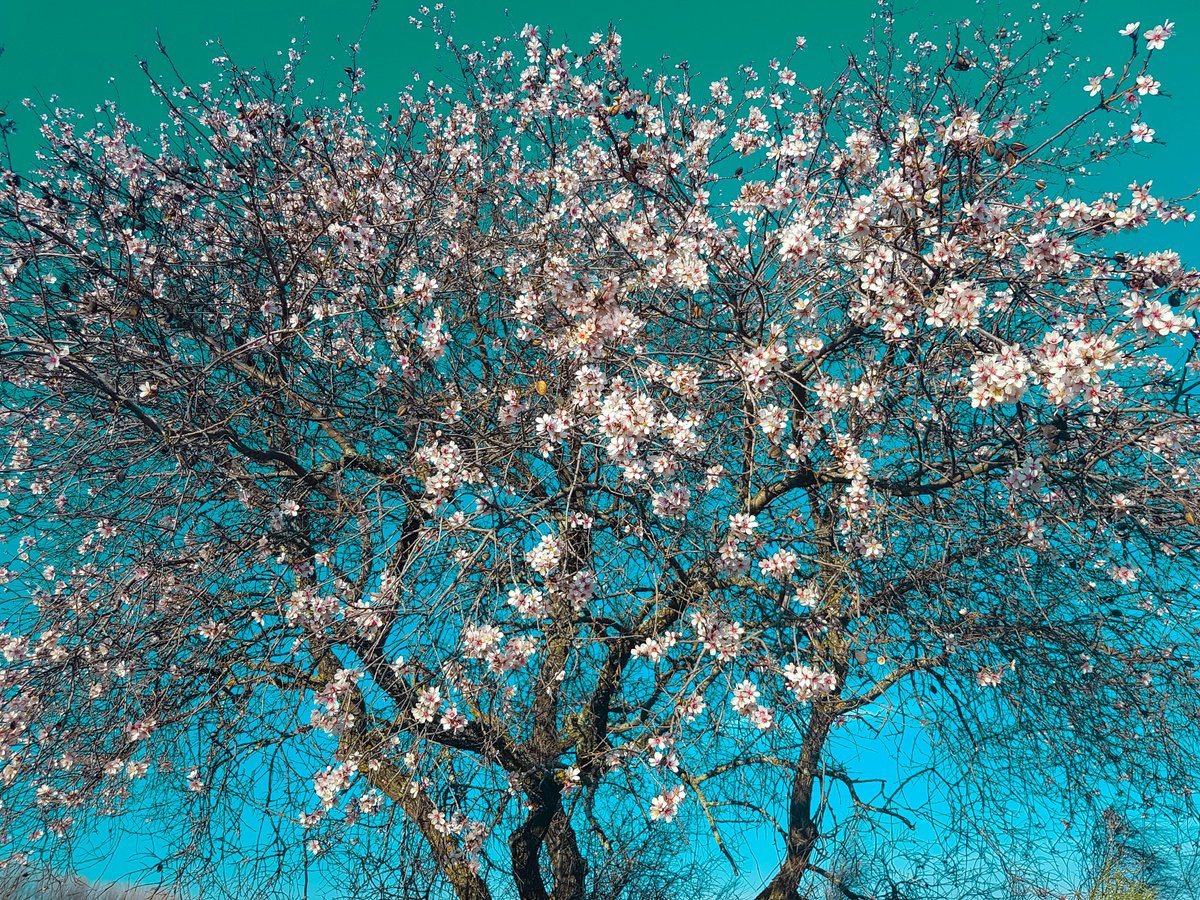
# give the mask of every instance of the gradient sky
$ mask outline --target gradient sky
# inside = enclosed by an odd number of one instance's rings
[[[364,35],[371,0],[113,0],[109,2],[0,0],[0,107],[18,126],[10,141],[14,169],[27,169],[33,162],[38,112],[22,108],[21,99],[29,96],[88,111],[104,99],[116,99],[130,119],[152,130],[162,114],[138,65],[141,58],[161,72],[165,64],[154,43],[159,35],[186,79],[196,82],[210,78],[210,58],[227,54],[243,66],[278,67],[277,53],[305,32],[312,38],[307,74],[317,79],[316,90],[331,94],[346,62],[346,46],[363,37],[359,63],[366,73],[368,104],[387,102],[416,70],[425,78],[437,78],[434,35],[407,24],[419,4],[410,0],[381,0]],[[858,48],[878,6],[873,0],[722,2],[711,0],[463,0],[452,4],[457,13],[456,35],[469,42],[514,31],[526,22],[553,29],[557,39],[579,45],[612,22],[624,38],[624,56],[633,68],[656,67],[662,58],[687,59],[702,82],[734,73],[740,64],[764,66],[771,57],[788,55],[798,34],[809,39],[799,67],[802,81],[819,83],[835,72],[847,49]],[[1176,36],[1151,67],[1170,99],[1147,106],[1147,119],[1157,132],[1156,143],[1145,153],[1122,160],[1113,187],[1153,178],[1158,196],[1180,195],[1200,186],[1196,149],[1200,140],[1200,85],[1192,65],[1200,51],[1200,5],[1188,0],[1147,0],[1135,4],[1097,0],[1087,5],[1082,34],[1070,37],[1085,76],[1122,62],[1129,44],[1116,31],[1136,17],[1145,28],[1169,18],[1176,23]],[[902,3],[900,34],[953,19],[994,20],[1002,9],[1027,12],[1033,2],[922,0]],[[1200,258],[1200,227],[1172,230],[1168,240],[1195,265]],[[1069,106],[1087,103],[1080,78],[1067,86]],[[137,868],[132,858],[105,869],[109,876]],[[1052,0],[1041,5],[1053,13],[1074,8],[1075,3]],[[221,39],[224,50],[207,42]]]
[[[272,64],[277,52],[305,30],[312,36],[314,70],[335,81],[345,63],[340,47],[358,40],[368,19],[370,0],[112,0],[108,2],[11,0],[0,5],[0,105],[23,126],[14,146],[18,160],[27,158],[33,144],[33,118],[18,106],[22,97],[59,95],[64,103],[83,110],[106,98],[117,98],[133,118],[157,117],[157,107],[137,66],[140,58],[161,65],[154,41],[158,33],[185,75],[204,80],[208,60],[220,51],[205,45],[209,39],[221,39],[232,57],[243,65]],[[457,12],[459,38],[471,41],[511,31],[526,22],[552,28],[559,37],[583,44],[590,33],[614,23],[623,36],[626,59],[641,66],[656,65],[661,56],[689,60],[695,73],[712,77],[731,73],[741,63],[765,64],[772,56],[788,54],[796,34],[809,37],[805,77],[830,71],[844,57],[839,48],[859,45],[877,7],[873,0],[810,3],[787,0],[730,3],[713,0],[605,0],[575,3],[558,0],[463,0],[450,4]],[[1167,147],[1155,155],[1154,169],[1190,185],[1192,148],[1200,134],[1200,87],[1194,79],[1192,61],[1200,50],[1200,8],[1187,0],[1148,0],[1136,3],[1098,0],[1087,4],[1083,34],[1073,39],[1083,58],[1094,57],[1098,71],[1122,58],[1128,44],[1115,31],[1135,17],[1147,26],[1169,18],[1177,23],[1177,37],[1156,62],[1155,73],[1173,99],[1166,114],[1152,122]],[[432,33],[414,30],[407,21],[419,4],[413,0],[381,0],[364,39],[361,60],[373,96],[395,95],[387,88],[419,71],[433,77]],[[1000,10],[1028,11],[1032,0],[898,0],[902,24],[915,30],[932,21],[993,19]],[[1051,13],[1075,8],[1068,0],[1048,0],[1040,5]]]
[[[418,71],[424,79],[437,77],[433,33],[415,30],[407,21],[420,5],[416,0],[380,0],[372,17],[369,0],[111,0],[100,4],[86,0],[0,0],[0,108],[19,125],[11,141],[14,169],[28,168],[37,142],[37,114],[20,106],[23,97],[41,98],[86,111],[105,99],[116,99],[132,120],[151,127],[162,118],[138,64],[141,59],[161,73],[165,64],[154,43],[159,35],[185,78],[199,82],[211,77],[210,60],[224,51],[208,42],[220,39],[228,55],[243,66],[278,66],[277,54],[306,32],[312,40],[306,68],[318,88],[332,94],[347,62],[345,47],[363,38],[359,64],[366,71],[367,103],[394,101],[398,86]],[[526,22],[553,29],[557,39],[580,44],[612,22],[623,36],[626,60],[639,68],[656,66],[664,56],[690,62],[693,72],[705,80],[733,74],[740,64],[765,65],[772,57],[788,55],[798,34],[809,38],[800,79],[817,83],[835,72],[848,50],[859,47],[878,7],[875,0],[725,2],[721,0],[461,0],[449,4],[456,12],[458,38],[470,42],[513,31]],[[1171,19],[1177,34],[1152,67],[1170,99],[1149,107],[1148,120],[1158,133],[1150,152],[1121,160],[1118,188],[1128,180],[1155,180],[1155,194],[1165,197],[1189,193],[1200,183],[1196,149],[1200,144],[1200,86],[1192,64],[1200,50],[1200,7],[1191,0],[1094,0],[1086,5],[1082,33],[1070,37],[1085,76],[1122,63],[1128,44],[1116,31],[1135,17],[1147,26]],[[1058,14],[1077,7],[1076,0],[896,0],[902,34],[951,20],[995,21],[1003,10],[1026,15],[1032,6]],[[1200,248],[1196,237],[1170,236],[1181,253]],[[1067,86],[1072,106],[1087,102],[1079,79]]]

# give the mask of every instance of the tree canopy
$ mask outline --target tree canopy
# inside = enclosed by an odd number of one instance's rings
[[[1082,84],[1055,74],[1073,17],[900,36],[889,15],[830,85],[805,84],[801,39],[765,69],[701,84],[684,64],[642,71],[626,66],[615,30],[570,49],[534,27],[476,46],[460,42],[436,12],[426,15],[458,75],[406,88],[393,108],[360,109],[363,75],[351,57],[340,98],[310,96],[298,46],[275,73],[246,70],[219,56],[212,81],[190,85],[165,62],[145,68],[168,121],[145,132],[109,104],[99,119],[48,109],[38,172],[0,172],[0,470],[5,533],[12,549],[0,651],[0,818],[10,859],[51,860],[103,817],[149,817],[162,834],[164,866],[182,883],[219,882],[231,854],[243,863],[237,894],[313,864],[345,867],[348,895],[577,900],[639,885],[624,862],[652,864],[664,897],[681,869],[664,847],[743,864],[737,835],[763,828],[778,835],[759,900],[790,900],[822,882],[837,890],[839,846],[940,817],[938,802],[907,799],[914,778],[961,809],[945,827],[1003,854],[1020,851],[1006,803],[1072,811],[1113,797],[1188,805],[1196,779],[1197,449],[1195,318],[1200,278],[1173,250],[1145,251],[1141,228],[1193,219],[1184,202],[1105,178],[1106,158],[1154,143],[1155,64],[1173,25],[1114,27],[1111,65]],[[870,746],[896,753],[899,781],[857,766]],[[269,824],[246,837],[247,810]]]

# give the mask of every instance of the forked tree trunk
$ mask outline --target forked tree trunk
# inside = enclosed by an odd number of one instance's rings
[[[813,797],[817,774],[817,765],[834,716],[833,700],[814,704],[790,795],[785,857],[778,872],[757,896],[755,900],[797,900],[800,881],[807,871],[818,837],[818,824],[813,817]]]
[[[520,900],[583,900],[585,894],[587,865],[579,849],[575,833],[561,804],[561,797],[555,792],[545,804],[537,806],[509,838],[513,875]],[[540,849],[545,845],[552,869],[552,887],[548,890],[540,868]]]
[[[552,820],[546,836],[546,844],[553,871],[554,883],[551,900],[584,900],[586,884],[587,864],[579,849],[574,830],[565,811],[560,807],[559,812]]]

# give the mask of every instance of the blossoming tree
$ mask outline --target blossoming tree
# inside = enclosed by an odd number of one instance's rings
[[[269,826],[260,861],[414,852],[455,897],[584,898],[628,834],[690,832],[695,854],[736,856],[745,828],[777,828],[779,857],[760,900],[785,900],[838,875],[831,863],[850,830],[920,817],[853,760],[864,746],[907,740],[980,820],[1006,771],[1068,807],[1123,783],[1132,794],[1184,797],[1194,784],[1197,496],[1195,309],[1200,280],[1174,252],[1134,249],[1132,231],[1192,216],[1142,183],[1110,192],[1103,159],[1153,139],[1154,63],[1173,27],[1131,25],[1112,37],[1113,64],[1060,104],[1046,101],[1066,19],[900,39],[886,17],[872,44],[826,89],[804,86],[801,50],[763,70],[700,85],[684,65],[638,74],[623,67],[618,34],[598,34],[578,53],[528,26],[512,39],[471,47],[431,20],[462,72],[451,84],[415,86],[375,116],[358,107],[363,75],[352,62],[340,101],[305,98],[297,49],[274,78],[217,59],[218,78],[201,86],[150,75],[168,123],[144,134],[110,105],[97,126],[64,109],[46,114],[40,172],[3,174],[0,210],[6,590],[0,757],[6,857],[47,859],[102,817],[153,811],[171,868],[187,872],[204,840],[252,808]]]

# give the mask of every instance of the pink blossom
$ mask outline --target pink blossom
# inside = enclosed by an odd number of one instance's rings
[[[737,513],[730,516],[729,521],[729,532],[730,540],[743,541],[751,538],[758,525],[756,517],[752,515],[741,513]]]
[[[670,822],[676,817],[685,797],[685,789],[681,785],[656,796],[651,800],[649,816],[651,820]]]
[[[799,561],[797,554],[787,549],[780,549],[766,559],[760,561],[759,566],[764,575],[782,582],[789,580]]]
[[[1004,666],[991,668],[980,668],[976,673],[975,679],[978,686],[983,687],[995,687],[1000,685],[1004,674]]]
[[[743,680],[734,689],[731,699],[731,704],[736,713],[747,714],[756,705],[760,695],[756,686],[748,680]]]
[[[1143,34],[1146,44],[1148,50],[1162,50],[1166,41],[1173,35],[1174,23],[1167,21],[1163,24],[1154,26]]]

